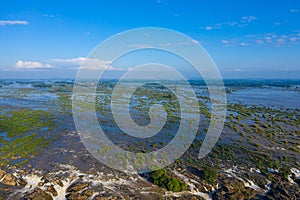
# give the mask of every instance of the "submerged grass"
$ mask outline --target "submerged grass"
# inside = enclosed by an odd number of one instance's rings
[[[49,144],[49,142],[45,134],[50,131],[54,128],[53,116],[49,112],[45,111],[24,109],[8,112],[0,116],[0,130],[1,134],[0,139],[0,166],[2,167],[8,164],[17,165],[22,165],[26,163],[33,156],[37,155],[43,148]]]

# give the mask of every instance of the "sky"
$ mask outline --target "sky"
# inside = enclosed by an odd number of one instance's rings
[[[29,79],[44,78],[75,78],[78,69],[93,49],[100,43],[112,36],[131,29],[145,27],[160,27],[174,30],[182,33],[190,37],[204,48],[215,62],[224,78],[282,78],[289,79],[300,78],[300,0],[276,0],[272,1],[246,0],[229,0],[225,1],[215,0],[136,0],[128,1],[118,0],[84,1],[30,0],[26,1],[2,0],[0,8],[0,79],[21,78]],[[185,63],[167,54],[161,56],[159,51],[148,51],[131,55],[115,63],[110,63],[115,74],[121,68],[125,70],[136,64],[151,61],[148,57],[160,59],[169,59],[173,65],[182,65],[183,69],[188,68]]]

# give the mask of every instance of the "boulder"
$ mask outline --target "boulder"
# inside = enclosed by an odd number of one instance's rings
[[[0,180],[5,176],[6,172],[0,169]]]
[[[75,192],[72,192],[66,195],[66,199],[71,200],[86,200],[90,197],[83,194]]]
[[[11,174],[7,174],[2,181],[3,184],[10,186],[16,186],[17,185],[16,181],[16,177],[15,176]]]
[[[89,183],[85,182],[79,182],[75,183],[71,185],[67,188],[67,192],[77,192],[87,188],[89,185]]]
[[[17,180],[16,178],[16,183],[21,186],[24,187],[27,185],[27,182],[20,178],[18,178]]]
[[[300,190],[297,184],[291,184],[288,182],[276,182],[271,185],[271,189],[266,195],[264,198],[264,199],[271,200],[276,199],[291,200],[295,200],[300,199]]]
[[[231,179],[228,179],[224,180],[223,184],[222,185],[223,190],[227,193],[232,193],[242,189],[246,187],[245,186],[243,182],[237,179],[229,178]]]
[[[213,199],[216,200],[243,200],[250,199],[256,196],[256,192],[254,189],[247,187],[245,187],[244,183],[240,180],[232,178],[229,178],[222,181],[221,188],[216,191],[213,195]]]
[[[54,178],[53,180],[55,183],[61,187],[63,187],[64,186],[62,181],[58,178]]]
[[[50,196],[52,195],[50,195],[39,188],[36,188],[32,193],[28,194],[22,198],[24,199],[22,200],[52,200],[54,199]]]
[[[94,193],[94,191],[90,189],[88,189],[84,191],[83,190],[82,194],[89,197],[93,195]]]
[[[47,191],[51,193],[52,193],[52,194],[54,197],[58,195],[58,194],[53,185],[51,185],[47,187]]]

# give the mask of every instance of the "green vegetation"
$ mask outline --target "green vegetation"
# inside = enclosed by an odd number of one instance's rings
[[[177,192],[179,192],[185,190],[187,186],[185,183],[175,178],[171,177],[168,176],[166,170],[164,169],[160,169],[151,173],[151,177],[153,180],[154,184],[155,184],[166,189],[170,191]]]
[[[203,178],[207,183],[211,184],[215,183],[216,179],[217,179],[218,173],[216,169],[212,166],[205,166],[203,169]]]
[[[38,131],[42,129],[43,128],[45,128],[49,130],[53,128],[52,123],[52,117],[48,112],[39,110],[38,111],[34,111],[27,109],[25,110],[16,110],[1,116],[0,117],[0,131],[3,132],[7,133],[7,137],[12,138],[17,136],[21,136],[31,131]]]
[[[17,166],[22,165],[28,162],[29,158],[38,154],[43,148],[49,144],[49,142],[45,134],[53,129],[53,116],[49,113],[45,111],[35,110],[24,109],[20,110],[15,110],[4,114],[0,116],[0,130],[3,134],[0,138],[0,167],[9,164],[13,164]],[[37,134],[38,131],[41,134]]]
[[[286,165],[285,165],[279,169],[279,175],[285,178],[288,178],[289,174],[290,176],[291,170],[290,172],[290,167],[289,167]]]

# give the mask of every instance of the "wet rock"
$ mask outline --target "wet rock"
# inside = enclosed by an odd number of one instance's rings
[[[48,183],[52,181],[51,178],[50,174],[45,174],[42,178],[42,180],[45,182],[43,183]]]
[[[2,183],[9,186],[13,186],[17,185],[16,181],[16,177],[15,176],[11,174],[7,174],[2,181]]]
[[[16,178],[16,183],[21,186],[24,187],[27,185],[27,182],[20,178],[18,178],[17,180]]]
[[[84,191],[83,190],[82,194],[85,195],[89,197],[93,195],[94,193],[94,191],[90,189],[88,189]]]
[[[107,200],[108,198],[109,197],[101,196],[98,195],[94,197],[93,200]]]
[[[6,172],[0,169],[0,180],[5,176]]]
[[[69,200],[86,200],[90,197],[83,194],[74,192],[72,192],[70,193],[67,195],[66,194],[66,199]]]
[[[63,187],[64,186],[62,181],[58,178],[54,178],[53,180],[55,183],[61,187]]]
[[[235,179],[228,179],[224,180],[224,181],[222,185],[223,190],[227,193],[232,193],[242,189],[245,188],[244,183],[242,181]]]
[[[255,184],[262,188],[265,188],[266,189],[265,185],[267,184],[266,178],[262,175],[260,174],[254,173],[252,173],[248,175],[249,176],[245,178],[252,180],[253,180]]]
[[[174,196],[167,198],[165,199],[170,200],[205,200],[205,198],[203,198],[203,197],[190,194],[184,194],[178,197]]]
[[[47,192],[48,190],[51,194],[52,193],[53,196],[57,196],[58,194],[53,185],[51,185],[47,187]]]
[[[234,192],[234,193],[229,195],[229,198],[232,199],[240,200],[241,199],[250,199],[256,196],[257,192],[256,194],[256,191],[252,188],[245,187],[245,188],[239,191]]]
[[[89,183],[85,182],[78,182],[73,184],[67,188],[67,192],[77,192],[82,190],[88,187],[89,185]]]
[[[94,197],[93,200],[109,200],[107,199],[114,200],[123,200],[124,198],[123,196],[114,194],[106,193],[104,194],[100,194]]]
[[[54,199],[50,196],[52,195],[50,195],[39,188],[37,188],[34,190],[35,191],[23,197],[23,200],[52,200]]]
[[[39,181],[38,186],[42,187],[44,184],[44,182],[40,182]]]
[[[213,199],[216,200],[240,200],[249,199],[253,198],[256,194],[256,192],[254,189],[246,187],[245,186],[243,182],[237,179],[231,178],[230,178],[222,181],[221,188],[216,191],[213,195]]]
[[[198,183],[194,184],[196,188],[199,192],[206,193],[208,193],[212,191],[212,186],[207,185],[203,183]]]
[[[300,199],[300,191],[299,187],[295,184],[290,184],[287,182],[276,182],[271,185],[271,189],[266,195],[264,198],[266,200],[273,200],[277,199],[288,200],[293,200]]]

